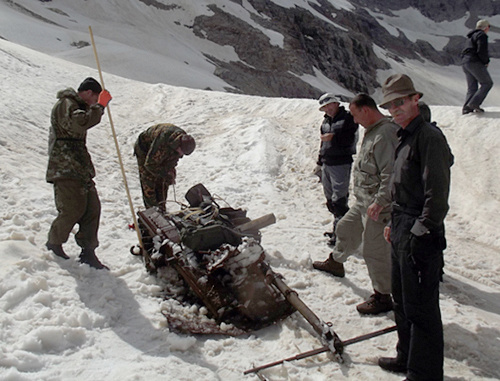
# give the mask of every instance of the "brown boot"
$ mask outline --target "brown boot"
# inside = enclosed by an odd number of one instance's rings
[[[374,315],[385,312],[392,311],[393,307],[392,299],[390,294],[382,294],[375,290],[375,293],[366,301],[360,304],[356,307],[359,313],[364,314],[370,315]]]
[[[326,261],[320,262],[319,261],[313,262],[313,267],[318,270],[327,272],[337,277],[343,277],[345,276],[345,272],[344,268],[343,263],[338,262],[333,259],[331,253]]]

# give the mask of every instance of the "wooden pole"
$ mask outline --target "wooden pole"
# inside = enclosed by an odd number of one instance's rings
[[[116,149],[125,188],[129,204],[133,219],[134,226],[136,231],[139,243],[140,249],[143,250],[143,245],[141,236],[130,193],[123,164],[122,160],[119,146],[110,110],[109,103],[106,108]],[[104,90],[105,88],[102,72],[99,61],[95,43],[91,26],[89,26],[89,31],[94,53],[102,87]]]

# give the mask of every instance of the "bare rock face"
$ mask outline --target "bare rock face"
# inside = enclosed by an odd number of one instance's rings
[[[315,69],[353,92],[372,92],[377,85],[375,79],[376,69],[389,68],[385,62],[376,57],[369,41],[361,34],[336,28],[330,23],[314,17],[311,13],[298,8],[286,9],[269,2],[255,0],[250,2],[263,17],[254,16],[254,21],[267,29],[277,32],[283,36],[283,46],[272,45],[270,39],[262,31],[235,17],[214,5],[209,6],[215,15],[196,17],[193,28],[194,32],[199,38],[206,38],[221,45],[232,45],[242,62],[223,62],[213,57],[209,57],[218,67],[216,74],[234,87],[235,91],[247,94],[271,96],[298,97],[319,97],[321,91],[304,82],[300,77],[306,74],[315,76]]]
[[[227,62],[211,55],[206,56],[216,67],[215,74],[229,84],[227,91],[255,95],[289,97],[317,98],[323,92],[302,80],[303,75],[317,76],[318,72],[353,93],[365,92],[370,94],[381,85],[377,82],[376,75],[378,69],[390,69],[388,62],[376,55],[373,48],[375,44],[384,50],[387,57],[396,60],[409,59],[420,60],[427,59],[439,65],[459,65],[459,55],[466,36],[451,36],[447,45],[442,51],[436,51],[429,42],[420,40],[412,42],[401,31],[398,37],[390,34],[367,9],[386,14],[411,7],[417,8],[423,15],[436,22],[457,20],[469,13],[467,25],[473,28],[479,16],[473,10],[481,10],[481,15],[500,13],[500,0],[442,0],[438,2],[418,0],[350,0],[354,10],[336,9],[328,0],[319,0],[315,3],[309,3],[321,17],[304,8],[284,8],[268,0],[246,0],[253,8],[251,15],[253,25],[227,12],[214,4],[207,6],[214,14],[197,16],[191,27],[196,36],[219,44],[232,46],[238,56],[238,61]],[[491,56],[500,57],[500,43],[490,43]],[[272,42],[266,31],[270,31],[283,38],[280,43]],[[140,0],[154,6],[157,0]],[[242,0],[228,0],[243,7]],[[262,27],[256,29],[255,23]]]

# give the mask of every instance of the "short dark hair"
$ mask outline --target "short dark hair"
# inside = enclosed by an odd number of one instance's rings
[[[355,106],[358,108],[364,107],[365,106],[370,108],[376,110],[378,109],[376,103],[372,97],[365,93],[361,93],[357,95],[350,101],[350,104]]]
[[[78,89],[78,92],[90,90],[95,93],[100,93],[102,90],[102,88],[98,81],[91,77],[88,77],[81,83]]]

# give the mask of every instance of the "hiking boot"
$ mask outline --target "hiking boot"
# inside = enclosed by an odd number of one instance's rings
[[[92,249],[87,249],[83,248],[81,253],[79,257],[80,259],[80,263],[87,264],[92,267],[96,269],[104,269],[109,270],[109,268],[101,263],[97,257],[96,258],[95,251]]]
[[[368,300],[360,304],[356,307],[359,313],[364,314],[371,315],[375,315],[380,313],[392,311],[393,307],[392,299],[390,294],[382,294],[376,291],[370,296]]]
[[[51,251],[57,256],[64,259],[68,259],[70,258],[64,251],[61,244],[52,244],[48,242],[45,245],[47,249]]]
[[[473,112],[474,110],[474,109],[468,106],[464,106],[462,110],[462,114],[465,115]]]
[[[473,112],[478,113],[484,113],[485,111],[485,110],[479,107],[474,107]]]
[[[337,277],[343,277],[345,276],[345,272],[344,268],[343,263],[338,262],[333,259],[331,253],[330,255],[327,260],[326,260],[322,262],[317,261],[313,262],[313,267],[318,270],[327,272]]]
[[[398,373],[406,373],[407,371],[407,362],[398,358],[382,357],[378,359],[378,364],[382,369],[393,372]]]

